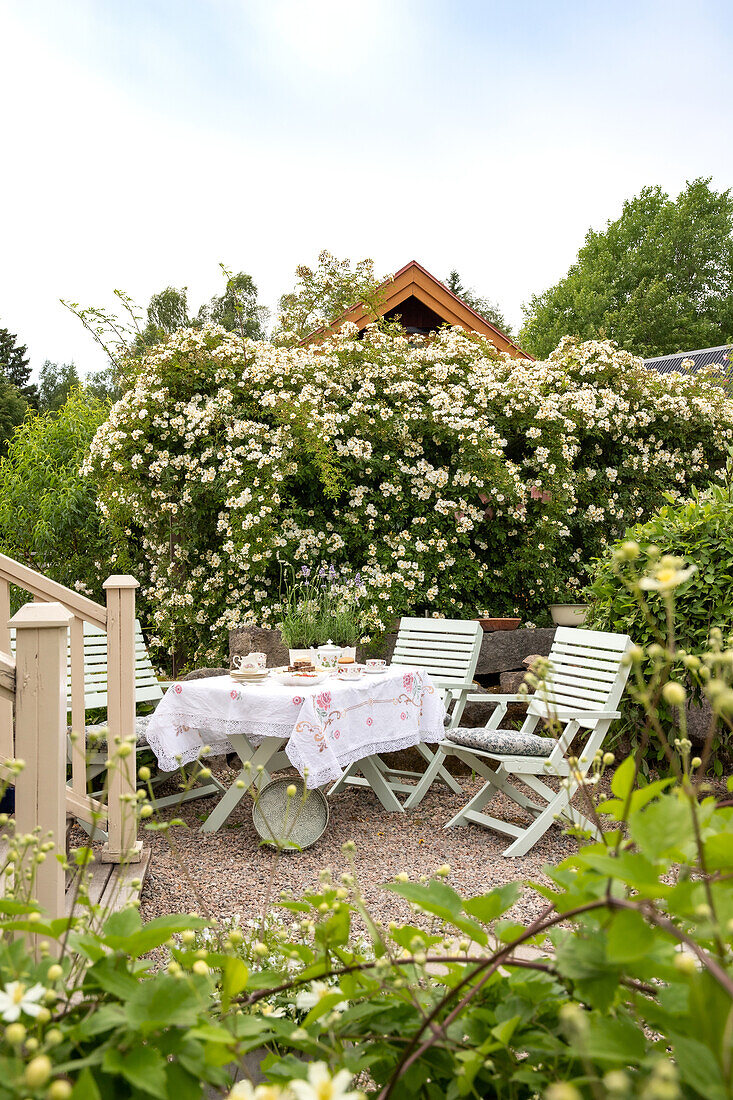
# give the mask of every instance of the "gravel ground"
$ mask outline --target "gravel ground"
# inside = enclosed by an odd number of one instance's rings
[[[411,910],[397,897],[379,887],[402,871],[415,878],[448,863],[451,868],[449,882],[457,891],[470,896],[514,880],[546,880],[541,870],[546,863],[556,864],[575,849],[575,842],[553,826],[525,857],[507,860],[501,853],[511,840],[473,825],[446,831],[443,827],[477,789],[481,782],[461,776],[464,795],[455,795],[445,786],[436,782],[418,809],[403,814],[387,813],[369,789],[349,787],[330,800],[330,822],[322,839],[309,850],[276,856],[260,844],[251,819],[252,804],[248,795],[217,834],[202,834],[198,826],[215,804],[214,798],[197,800],[182,807],[179,815],[189,828],[177,828],[171,841],[155,833],[144,834],[144,842],[152,846],[152,857],[140,904],[144,920],[175,911],[194,911],[220,918],[237,916],[242,923],[260,917],[267,898],[277,900],[280,890],[289,889],[296,896],[318,887],[319,871],[328,867],[336,876],[350,868],[341,847],[349,839],[356,845],[355,860],[360,887],[371,914],[384,922],[407,919]],[[535,917],[545,903],[528,889],[510,914],[526,922]],[[501,798],[492,804],[491,813],[522,824],[527,821],[515,805]],[[212,763],[214,770],[227,785],[235,778],[221,757]]]

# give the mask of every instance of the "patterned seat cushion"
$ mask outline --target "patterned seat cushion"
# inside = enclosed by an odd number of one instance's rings
[[[108,727],[106,722],[86,727],[87,744],[88,748],[100,751],[106,751]],[[135,716],[135,730],[137,746],[141,747],[147,745],[146,731],[152,715]],[[71,726],[68,731],[71,732]]]
[[[516,730],[457,727],[447,732],[447,738],[451,741],[468,748],[505,755],[544,757],[549,757],[556,744],[555,740],[530,733],[522,733]]]

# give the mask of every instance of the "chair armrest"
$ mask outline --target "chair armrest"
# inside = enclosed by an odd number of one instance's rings
[[[566,721],[584,721],[602,719],[617,719],[621,717],[620,711],[611,711],[599,710],[587,711],[577,710],[559,707],[555,708],[548,707],[548,718],[554,717]]]
[[[431,681],[436,688],[458,694],[474,689],[477,685],[474,681],[468,682],[452,682],[438,678],[431,677]]]
[[[525,703],[529,701],[531,697],[523,695],[509,694],[492,694],[474,694],[467,697],[469,701],[473,702],[497,704],[500,703]]]

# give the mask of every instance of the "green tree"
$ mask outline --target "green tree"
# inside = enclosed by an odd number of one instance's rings
[[[29,360],[27,356],[27,346],[18,343],[18,337],[10,332],[7,328],[0,328],[0,369],[6,378],[22,395],[29,404],[35,406],[37,398],[36,386],[29,382],[31,370]]]
[[[0,377],[0,455],[5,453],[9,440],[18,426],[23,422],[28,406],[26,400],[18,389],[8,381]]]
[[[147,323],[134,341],[135,350],[138,352],[162,342],[177,329],[187,327],[192,323],[189,317],[186,287],[179,288],[168,286],[162,291],[152,296],[147,308]]]
[[[266,308],[257,303],[258,288],[251,276],[243,272],[231,275],[225,272],[228,276],[224,294],[212,298],[209,303],[201,306],[197,318],[197,323],[202,324],[208,321],[215,323],[229,331],[236,332],[244,338],[259,340],[264,338],[268,312]]]
[[[376,314],[380,285],[385,281],[375,276],[373,259],[364,259],[353,264],[349,259],[339,260],[324,249],[319,255],[317,267],[311,268],[301,264],[296,270],[297,282],[292,292],[283,295],[279,301],[280,314],[274,340],[283,344],[296,344],[318,329],[327,326],[346,310],[361,301]]]
[[[38,408],[40,412],[56,412],[65,404],[72,389],[80,385],[80,380],[74,362],[58,364],[46,359],[40,373],[38,388]]]
[[[513,338],[512,330],[498,305],[492,301],[476,294],[473,289],[464,286],[457,270],[452,269],[445,281],[446,287],[453,293],[473,309],[481,316],[496,327],[505,335],[511,339]]]
[[[733,336],[733,196],[730,189],[719,193],[710,188],[710,179],[698,179],[689,183],[675,201],[659,187],[647,187],[624,205],[620,218],[608,223],[604,231],[589,230],[576,261],[563,279],[542,294],[533,296],[524,308],[525,322],[519,337],[523,346],[540,358],[549,354],[566,334],[585,339],[607,337],[635,354],[647,357],[723,344]]]
[[[0,464],[0,547],[3,552],[34,568],[40,568],[55,580],[99,598],[101,581],[123,561],[118,555],[117,561],[96,502],[96,485],[92,478],[80,471],[94,434],[107,415],[108,406],[75,388],[59,411],[30,415],[10,441],[6,458]]]

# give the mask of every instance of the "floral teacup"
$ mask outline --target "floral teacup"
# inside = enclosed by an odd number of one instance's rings
[[[355,664],[349,664],[347,665],[342,665],[338,667],[338,678],[342,680],[354,680],[359,678],[362,674],[362,670],[360,666]]]
[[[266,654],[259,652],[253,652],[243,655],[235,655],[232,659],[232,664],[234,668],[240,670],[245,668],[254,669],[264,669],[266,666]]]

